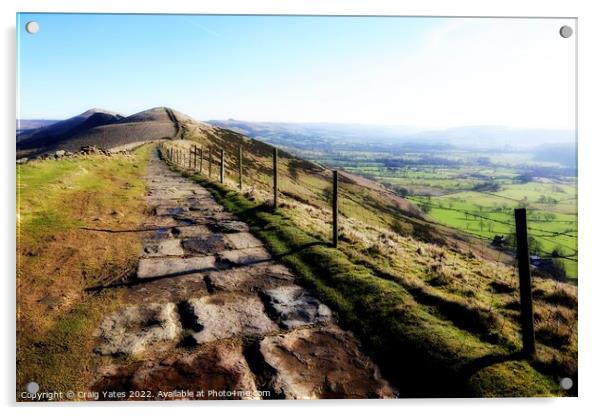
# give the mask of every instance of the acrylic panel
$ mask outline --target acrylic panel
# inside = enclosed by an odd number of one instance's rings
[[[253,15],[195,15],[22,13],[17,15],[17,118],[16,145],[17,197],[17,362],[16,393],[18,401],[293,399],[397,399],[408,398],[577,396],[577,284],[578,280],[576,78],[577,18],[543,18]]]

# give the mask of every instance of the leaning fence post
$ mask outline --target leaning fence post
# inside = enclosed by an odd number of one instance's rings
[[[239,172],[239,188],[242,192],[243,177],[242,179],[243,173],[243,169],[242,165],[243,161],[243,154],[242,145],[240,145],[239,148],[239,158],[238,162]]]
[[[278,205],[278,149],[274,147],[273,152],[273,205],[274,209],[276,209]]]
[[[225,168],[224,161],[224,151],[225,150],[221,149],[220,154],[220,183],[224,183]]]
[[[209,178],[211,178],[212,172],[212,166],[213,162],[212,157],[212,153],[210,150],[208,160],[208,172]]]
[[[532,291],[530,269],[527,227],[526,208],[515,209],[516,239],[516,243],[519,277],[521,316],[523,351],[527,356],[533,356],[536,351],[535,346]]]
[[[338,244],[338,170],[333,170],[332,197],[332,245],[336,248]]]

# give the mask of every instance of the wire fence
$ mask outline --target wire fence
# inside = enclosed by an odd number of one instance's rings
[[[242,144],[237,150],[231,149],[225,154],[223,149],[204,150],[194,144],[182,147],[173,145],[169,146],[163,145],[162,150],[172,161],[181,166],[207,173],[211,179],[217,171],[219,180],[224,183],[229,175],[237,176],[230,184],[242,190],[244,178],[243,174],[244,156],[250,157],[250,153],[244,151]],[[400,194],[388,188],[378,185],[369,186],[357,181],[353,183],[346,181],[341,185],[361,188],[373,192],[397,198],[403,198],[412,202],[420,208],[427,207],[463,215],[467,225],[478,220],[481,226],[478,232],[466,231],[472,236],[481,239],[482,245],[486,240],[489,247],[509,253],[515,248],[511,240],[509,246],[494,246],[493,241],[500,237],[514,234],[515,223],[512,219],[512,213],[503,211],[494,211],[495,216],[507,216],[508,220],[490,217],[480,212],[461,209],[434,202],[426,198]],[[271,198],[274,206],[278,206],[278,195],[282,193],[294,197],[294,193],[286,191],[286,186],[298,181],[291,169],[279,168],[278,153],[275,149],[271,161],[269,157],[254,157],[255,176],[246,178],[254,186],[263,187],[264,193],[273,193],[269,196],[263,195],[266,202]],[[571,239],[577,239],[576,229],[567,229],[560,231],[545,229],[540,226],[528,225],[529,237],[539,239],[555,247],[551,250],[535,249],[538,260],[564,260],[577,263],[578,250],[575,246],[571,246],[556,239],[549,239],[561,237]],[[344,198],[361,207],[366,201],[353,197],[354,191],[345,191],[344,187],[339,190],[340,178],[336,183],[336,190],[323,189],[331,199],[334,193],[339,198]],[[479,193],[512,201],[520,207],[524,200],[514,198],[485,191],[477,191]],[[577,223],[577,221],[529,219],[529,222],[542,223],[553,225]],[[323,179],[327,180],[332,171],[320,165],[312,163],[315,173],[321,174]],[[506,231],[505,235],[500,230],[486,229],[485,223],[495,224],[504,227]],[[528,211],[550,212],[541,209],[528,207]],[[334,232],[332,241],[337,240],[338,233]],[[337,217],[333,215],[332,222],[337,222]],[[281,189],[278,185],[278,178],[281,178]],[[266,176],[261,180],[260,175]],[[291,159],[287,157],[289,164]]]
[[[421,224],[442,225],[436,221],[431,221],[426,214],[410,215],[390,206],[379,205],[377,209],[370,210],[365,208],[375,202],[358,190],[389,196],[393,200],[409,200],[419,207],[426,206],[464,215],[466,223],[477,222],[499,225],[509,233],[513,233],[515,238],[512,246],[496,246],[492,243],[501,236],[499,230],[481,228],[478,236],[467,231],[467,235],[479,238],[470,242],[473,249],[480,250],[482,258],[506,267],[512,275],[510,282],[494,273],[485,279],[477,278],[463,284],[463,288],[489,293],[481,303],[488,307],[490,312],[500,307],[494,291],[489,290],[494,282],[500,287],[514,287],[519,295],[520,317],[519,323],[522,333],[523,351],[530,355],[535,354],[534,321],[531,274],[533,266],[540,271],[544,270],[544,265],[561,261],[578,262],[577,248],[558,241],[558,238],[576,239],[572,229],[557,231],[527,225],[527,212],[519,199],[504,197],[517,203],[519,208],[514,210],[514,216],[509,212],[494,212],[509,219],[492,218],[483,213],[446,206],[423,198],[399,194],[380,185],[363,183],[359,180],[352,180],[335,170],[330,170],[314,163],[302,161],[284,153],[280,159],[278,149],[267,146],[262,149],[264,155],[260,157],[252,146],[262,146],[256,142],[248,142],[225,149],[214,145],[203,148],[189,142],[185,145],[181,143],[160,144],[162,156],[182,169],[193,171],[243,192],[278,209],[290,199],[298,201],[303,206],[316,208],[304,213],[309,216],[304,225],[319,233],[337,249],[347,249],[339,244],[341,222],[339,218],[339,211],[345,210],[343,217],[347,222],[354,220],[368,223],[380,220],[373,212],[381,210],[392,218]],[[536,257],[531,256],[528,247],[530,237],[542,239],[556,248],[551,251],[539,249]],[[303,179],[292,165],[301,163],[312,172]],[[547,224],[555,225],[572,222],[547,220]],[[502,254],[511,257],[510,261],[502,260]],[[431,266],[440,266],[435,259]],[[304,194],[299,188],[309,188]],[[562,252],[560,248],[568,249],[569,253]],[[350,202],[356,210],[349,208]],[[509,293],[506,288],[500,292]],[[499,308],[496,312],[503,313]],[[492,257],[492,252],[498,253]]]

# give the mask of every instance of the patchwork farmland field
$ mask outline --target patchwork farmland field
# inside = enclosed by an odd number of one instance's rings
[[[322,164],[340,168],[376,180],[392,191],[414,202],[433,220],[479,237],[485,245],[497,244],[500,249],[513,249],[514,237],[514,225],[513,208],[527,207],[530,232],[530,248],[533,263],[562,278],[577,279],[577,180],[570,170],[560,164],[536,161],[527,153],[481,153],[455,152],[442,154],[424,153],[408,153],[398,156],[385,153],[348,152],[318,156],[313,159]]]

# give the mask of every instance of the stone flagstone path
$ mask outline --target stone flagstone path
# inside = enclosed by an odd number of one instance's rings
[[[146,172],[147,201],[150,212],[146,225],[150,230],[145,237],[135,284],[123,289],[127,306],[104,319],[97,333],[96,354],[121,357],[100,369],[92,387],[95,391],[151,391],[151,400],[182,396],[158,395],[180,390],[191,390],[197,392],[193,399],[247,399],[380,398],[395,397],[395,392],[381,376],[377,367],[360,349],[359,343],[353,334],[339,328],[332,311],[295,282],[295,276],[284,266],[274,261],[261,242],[250,233],[248,227],[218,205],[205,188],[169,170],[154,151]],[[124,398],[141,398],[150,396],[129,396]]]

